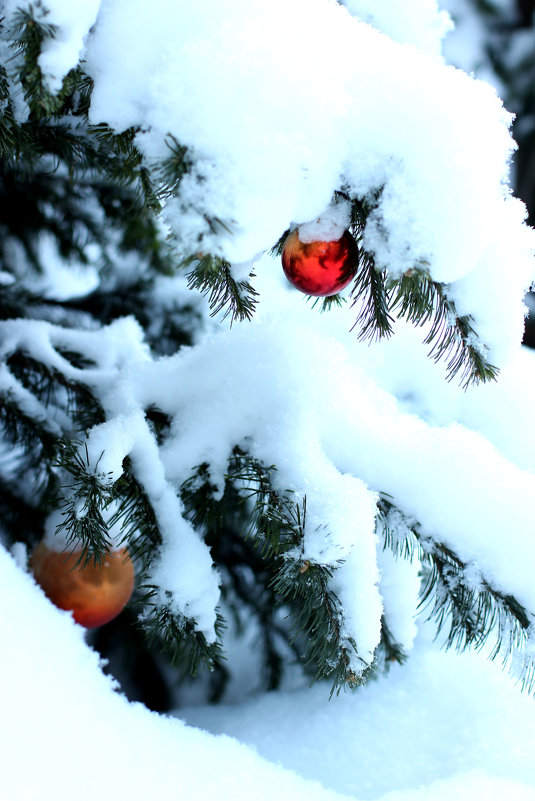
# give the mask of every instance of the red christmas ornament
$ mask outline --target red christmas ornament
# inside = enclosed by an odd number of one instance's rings
[[[110,621],[120,613],[130,598],[134,588],[134,567],[126,549],[109,552],[97,565],[92,561],[83,566],[75,564],[82,554],[81,550],[70,552],[59,552],[51,549],[43,542],[39,542],[35,548],[30,559],[30,564],[36,580],[47,596],[58,608],[71,611],[76,622],[87,628],[94,628]]]
[[[308,243],[302,242],[299,237],[297,228],[286,238],[282,252],[282,266],[288,280],[300,291],[313,296],[329,296],[337,293],[350,283],[358,268],[358,246],[349,231],[345,231],[340,240],[330,241],[315,241]]]

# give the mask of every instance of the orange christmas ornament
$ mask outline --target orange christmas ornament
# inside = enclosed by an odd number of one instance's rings
[[[97,565],[92,561],[85,565],[76,563],[82,554],[81,550],[70,552],[66,551],[60,552],[52,550],[42,540],[35,548],[29,561],[35,578],[47,596],[58,608],[71,611],[76,622],[87,628],[94,628],[110,621],[120,613],[132,595],[134,584],[134,567],[126,549],[109,552]]]
[[[348,230],[344,232],[340,239],[332,241],[319,241],[303,242],[299,237],[299,229],[295,229],[286,239],[282,251],[282,266],[288,280],[300,291],[313,296],[329,296],[337,293],[350,283],[358,268],[358,245]]]

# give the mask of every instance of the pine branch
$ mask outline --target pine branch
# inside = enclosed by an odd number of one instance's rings
[[[159,180],[159,186],[157,195],[159,202],[164,203],[169,198],[177,195],[184,175],[191,170],[193,163],[187,147],[181,145],[173,135],[169,134],[166,140],[166,144],[170,152],[166,159],[160,164],[157,173]]]
[[[96,125],[89,125],[76,134],[84,136],[84,147],[90,150],[91,155],[99,155],[108,177],[113,181],[130,183],[140,176],[139,174],[142,167],[142,156],[135,144],[135,138],[139,128],[131,127],[120,133],[116,132],[104,123]],[[154,193],[146,193],[145,199],[148,205],[156,211],[160,211],[160,206]],[[86,76],[82,76],[87,79],[89,95],[92,88],[92,81]],[[87,119],[87,111],[84,107],[83,114],[83,120]],[[90,162],[86,166],[91,166]]]
[[[108,528],[121,527],[121,544],[127,546],[131,557],[136,563],[141,564],[145,573],[154,558],[156,548],[161,545],[162,539],[154,511],[146,494],[142,487],[135,477],[130,459],[126,458],[123,465],[124,469],[123,474],[113,487],[113,499],[115,509],[108,521]]]
[[[64,519],[55,530],[65,538],[67,547],[71,547],[73,551],[82,550],[76,564],[84,566],[91,562],[98,565],[112,549],[112,543],[107,522],[103,514],[113,500],[112,482],[108,477],[98,473],[98,465],[93,468],[85,445],[85,450],[81,447],[82,443],[71,440],[64,440],[61,445],[57,466],[71,477],[68,484],[63,486],[63,495],[60,505]]]
[[[461,373],[461,383],[464,388],[474,383],[496,379],[498,369],[488,362],[484,354],[485,346],[479,342],[471,316],[458,316],[454,301],[448,297],[448,286],[432,280],[424,263],[417,265],[414,270],[395,280],[389,279],[387,270],[378,271],[372,254],[363,247],[363,237],[367,219],[377,202],[379,194],[367,201],[351,197],[344,191],[338,191],[334,196],[351,203],[351,222],[350,229],[359,247],[359,266],[350,295],[360,310],[353,327],[358,329],[359,340],[372,340],[392,335],[394,316],[405,318],[415,326],[432,325],[424,340],[425,344],[432,345],[429,355],[436,361],[446,359],[449,380]],[[273,250],[277,252],[282,249],[281,238]]]
[[[92,82],[80,67],[71,71],[58,95],[52,95],[42,84],[38,58],[43,41],[54,34],[54,28],[48,26],[32,12],[20,12],[16,18],[14,46],[19,55],[13,61],[12,69],[26,87],[31,75],[29,92],[34,102],[28,120],[20,124],[15,118],[10,97],[10,84],[6,70],[0,67],[0,96],[4,110],[0,117],[0,207],[0,229],[3,242],[13,235],[24,247],[29,262],[35,270],[40,268],[40,256],[37,244],[40,232],[53,233],[62,258],[74,257],[84,264],[87,244],[96,242],[102,250],[103,266],[111,267],[113,260],[107,252],[118,244],[124,250],[134,250],[150,260],[152,268],[169,275],[172,271],[170,255],[153,215],[153,210],[161,211],[158,190],[142,163],[142,157],[134,142],[136,132],[134,128],[117,135],[106,126],[89,126],[88,117]],[[175,185],[179,158],[171,146],[171,155],[160,168],[170,181],[174,169]],[[9,264],[9,249],[5,247],[4,258]],[[103,227],[99,207],[108,222]],[[183,171],[189,166],[183,158]]]
[[[312,667],[316,678],[328,678],[332,681],[331,694],[338,693],[344,687],[352,688],[362,683],[362,676],[355,672],[352,666],[355,657],[361,661],[364,669],[365,663],[358,655],[357,645],[355,641],[342,635],[341,626],[343,611],[339,600],[330,588],[331,581],[335,568],[304,561],[300,564],[293,560],[281,559],[272,583],[273,587],[282,600],[291,606],[295,621],[292,639],[296,640],[304,632],[307,637],[306,645],[302,659],[305,664]]]
[[[237,629],[242,630],[242,620],[256,620],[258,624],[263,670],[263,687],[276,690],[282,679],[289,652],[294,662],[300,659],[300,649],[289,641],[289,632],[284,620],[279,616],[279,601],[270,585],[273,573],[271,561],[265,556],[265,550],[251,532],[250,511],[243,485],[235,480],[235,473],[228,475],[222,496],[212,484],[208,464],[199,466],[188,480],[181,486],[181,497],[185,507],[187,516],[209,546],[214,560],[219,568],[222,580],[221,591],[226,608],[233,617]],[[223,692],[225,683],[229,676],[228,670],[223,672],[218,685],[219,692]],[[238,464],[232,460],[232,467],[239,472]]]
[[[353,199],[352,206],[351,232],[356,240],[359,248],[359,266],[350,295],[353,299],[353,307],[357,304],[361,307],[358,316],[351,330],[358,326],[359,332],[358,338],[362,341],[377,339],[391,336],[393,319],[390,311],[390,297],[387,287],[387,275],[385,270],[378,271],[372,254],[363,248],[363,238],[366,221],[372,207],[359,200]]]
[[[224,626],[221,616],[217,615],[215,627],[216,633],[216,640],[209,644],[203,634],[195,630],[193,621],[172,612],[171,607],[161,604],[158,588],[145,585],[142,601],[145,608],[140,618],[140,622],[150,643],[156,645],[170,657],[172,664],[179,666],[191,676],[195,677],[201,664],[211,670],[223,659],[221,647],[221,639]]]
[[[35,5],[35,9],[41,12],[38,19],[32,6],[27,10],[19,10],[13,17],[13,25],[9,33],[16,53],[22,57],[23,64],[19,74],[25,91],[25,99],[29,106],[33,118],[37,120],[55,114],[61,106],[66,95],[70,93],[76,81],[76,70],[72,70],[65,76],[61,90],[56,94],[52,94],[44,84],[38,60],[44,41],[55,37],[57,30],[56,26],[45,21],[45,12],[39,0]]]
[[[21,243],[33,268],[40,270],[39,238],[42,232],[53,235],[62,258],[74,258],[83,263],[87,262],[87,245],[91,243],[99,245],[103,266],[111,267],[116,257],[116,250],[135,251],[156,271],[166,275],[173,272],[170,249],[163,240],[151,210],[144,205],[138,175],[127,160],[96,147],[94,143],[61,125],[31,126],[31,141],[35,152],[33,160],[26,148],[23,158],[11,153],[3,160],[0,169],[0,205],[2,210],[0,230],[6,244],[12,236]],[[11,251],[4,246],[4,269],[10,269]],[[50,157],[58,160],[56,171],[50,171]],[[107,219],[107,226],[102,225],[102,214]],[[98,170],[101,176],[97,179],[92,170]],[[11,271],[17,275],[16,265]]]
[[[0,425],[6,440],[12,444],[21,448],[28,454],[34,453],[36,461],[43,459],[47,463],[55,452],[57,432],[48,426],[46,419],[39,419],[26,413],[15,401],[10,391],[4,392],[2,388],[0,392]]]
[[[269,254],[273,257],[281,257],[282,253],[286,239],[290,232],[289,227],[280,237],[273,247],[270,249]]]
[[[222,566],[224,598],[232,603],[233,595],[257,617],[264,635],[264,653],[269,665],[268,677],[273,687],[280,679],[280,647],[291,650],[304,668],[317,678],[328,677],[333,681],[332,691],[339,691],[342,686],[353,686],[361,681],[354,666],[360,661],[355,642],[342,633],[343,609],[332,589],[332,579],[337,566],[316,564],[305,559],[303,550],[306,521],[306,498],[299,504],[291,492],[278,490],[274,484],[275,467],[267,467],[239,448],[235,448],[229,464],[224,493],[215,495],[216,489],[211,483],[208,465],[201,465],[181,488],[181,495],[189,518],[210,546],[216,562]],[[276,611],[281,609],[290,610],[291,628],[281,627]],[[249,571],[250,581],[243,578],[245,565]]]
[[[48,417],[56,421],[60,420],[64,433],[71,433],[78,429],[88,428],[103,420],[103,411],[97,399],[85,384],[68,379],[62,372],[42,362],[38,361],[23,351],[17,350],[8,357],[6,363],[10,371],[20,384],[48,410]],[[58,353],[73,365],[80,368],[92,366],[92,362],[80,354],[58,349]]]
[[[211,482],[209,466],[206,462],[196,468],[190,477],[183,482],[180,488],[180,496],[184,506],[186,516],[193,526],[213,546],[221,532],[229,527],[229,517],[231,510],[235,513],[237,509],[236,503],[237,498],[233,496],[232,501],[227,496],[232,491],[232,487],[225,483],[225,490],[222,497],[219,497],[218,487]]]
[[[273,485],[273,477],[276,471],[274,466],[267,467],[236,446],[229,464],[228,480],[234,482],[241,497],[250,507],[248,524],[244,535],[251,539],[264,558],[269,559],[299,547],[303,540],[306,515],[306,499],[302,508],[295,501],[291,492],[278,492]]]
[[[251,319],[256,306],[256,298],[258,294],[248,282],[235,280],[232,275],[230,264],[223,260],[207,255],[196,258],[191,258],[185,264],[195,263],[188,276],[188,287],[199,291],[208,298],[213,317],[223,311],[223,320],[230,315],[232,324],[236,319],[241,321]]]
[[[150,501],[134,474],[130,459],[126,458],[123,465],[125,471],[115,483],[107,476],[98,472],[98,463],[94,467],[90,461],[86,445],[73,440],[63,440],[57,466],[72,477],[64,487],[62,506],[65,519],[58,529],[58,533],[65,532],[69,544],[76,545],[87,553],[86,560],[93,558],[96,562],[110,550],[112,543],[110,531],[116,528],[121,530],[121,546],[127,547],[133,560],[141,562],[146,570],[154,556],[155,548],[161,544],[162,540]]]
[[[7,486],[15,485],[10,479],[10,464],[15,460],[17,473],[24,476],[25,481],[18,485],[17,496],[33,509],[46,508],[56,494],[57,478],[54,468],[59,446],[58,439],[61,429],[51,405],[47,406],[53,394],[57,400],[59,394],[63,408],[70,399],[65,387],[51,386],[52,378],[46,367],[20,352],[14,352],[0,367],[2,378],[0,390],[0,435],[6,456],[4,480]]]
[[[406,558],[416,554],[424,566],[424,581],[421,592],[419,608],[429,610],[428,619],[434,619],[439,633],[447,626],[446,645],[461,651],[471,647],[480,649],[493,639],[494,643],[490,652],[491,659],[502,653],[504,665],[510,657],[520,651],[526,640],[535,616],[511,595],[506,595],[497,589],[482,575],[474,571],[473,565],[465,562],[449,547],[426,534],[418,522],[407,520],[391,501],[383,496],[379,502],[379,524],[385,544],[396,554],[401,554]],[[535,664],[532,659],[526,659],[521,669],[520,679],[524,687],[531,691],[535,688]]]
[[[336,294],[325,297],[321,297],[307,296],[307,300],[312,301],[312,308],[315,308],[318,303],[321,304],[320,313],[329,312],[333,308],[341,308],[346,301],[340,294]]]
[[[267,468],[253,458],[235,449],[230,474],[242,484],[244,496],[253,506],[248,534],[257,544],[264,556],[273,560],[274,573],[270,586],[279,598],[279,604],[291,606],[295,625],[289,641],[294,644],[304,639],[303,663],[314,670],[316,677],[329,677],[333,683],[331,692],[338,691],[344,686],[354,686],[362,681],[353,666],[359,659],[356,641],[342,634],[343,608],[331,588],[331,582],[336,566],[315,564],[304,558],[304,538],[306,522],[306,497],[300,505],[288,491],[282,493],[274,488],[272,479],[274,467]]]
[[[0,392],[0,438],[11,454],[16,456],[18,472],[26,477],[17,494],[33,508],[45,507],[55,495],[57,482],[54,466],[58,451],[57,429],[50,426],[47,416],[37,416],[22,409],[10,390]],[[9,478],[5,477],[9,485]]]
[[[389,337],[392,333],[393,318],[390,312],[390,300],[386,285],[386,271],[378,272],[372,256],[361,248],[360,253],[359,268],[355,277],[351,295],[353,299],[353,305],[360,304],[360,310],[356,320],[351,330],[357,327],[359,330],[358,337],[360,341],[379,339],[383,337]]]
[[[377,661],[381,661],[383,670],[388,670],[392,663],[403,664],[407,661],[407,655],[402,645],[397,642],[387,622],[385,615],[381,617],[381,640],[378,648]]]
[[[17,123],[10,91],[11,87],[10,81],[5,67],[0,64],[0,158],[3,158],[12,151],[21,152],[22,137],[20,131],[20,127]],[[2,22],[0,18],[0,38],[3,33]]]
[[[165,650],[173,662],[180,664],[194,676],[201,662],[211,668],[222,658],[220,641],[223,622],[219,614],[216,623],[217,641],[209,644],[203,634],[195,630],[195,621],[174,612],[171,607],[171,595],[168,603],[162,602],[160,588],[148,583],[146,577],[151,563],[162,540],[154,512],[146,494],[135,477],[129,460],[125,460],[125,470],[120,479],[113,484],[109,477],[98,472],[98,465],[92,466],[86,449],[82,448],[80,443],[65,441],[62,445],[61,457],[57,465],[71,476],[65,487],[61,507],[64,520],[57,528],[57,533],[64,536],[68,547],[81,552],[76,564],[98,563],[117,543],[113,543],[110,533],[115,526],[121,526],[121,545],[128,547],[130,555],[141,568],[137,570],[139,589],[138,602],[144,606],[139,620],[149,640]]]
[[[429,355],[436,361],[446,359],[449,381],[461,372],[461,385],[465,388],[471,384],[495,379],[499,370],[487,361],[483,353],[484,346],[479,342],[470,316],[458,316],[454,302],[447,297],[447,286],[431,280],[425,267],[406,274],[400,280],[393,283],[394,290],[391,308],[400,317],[404,317],[410,322],[419,326],[431,323],[431,328],[424,340],[425,344],[432,345]]]

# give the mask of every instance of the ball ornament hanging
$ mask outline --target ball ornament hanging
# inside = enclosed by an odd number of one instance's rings
[[[132,595],[134,584],[134,567],[126,549],[110,551],[96,564],[92,559],[84,565],[83,560],[77,563],[83,555],[81,550],[75,551],[55,551],[42,541],[36,545],[30,560],[30,566],[37,582],[51,601],[60,609],[72,611],[74,620],[86,628],[93,628],[107,623],[120,613]]]
[[[298,228],[289,234],[284,243],[282,253],[282,264],[285,275],[293,286],[308,295],[324,297],[336,294],[349,284],[357,271],[359,254],[357,243],[347,229],[340,238],[332,241],[301,241]]]

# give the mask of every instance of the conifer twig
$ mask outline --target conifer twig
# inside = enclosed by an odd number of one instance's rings
[[[406,558],[418,556],[424,568],[424,579],[421,590],[419,608],[428,611],[428,619],[434,619],[439,632],[446,628],[446,645],[461,651],[470,647],[481,649],[493,638],[494,643],[490,651],[491,660],[502,654],[504,664],[512,656],[519,653],[535,620],[535,615],[524,607],[514,596],[505,594],[494,587],[484,575],[474,571],[473,565],[463,561],[452,548],[426,534],[417,521],[407,519],[395,506],[392,500],[383,495],[378,503],[380,532],[387,547]],[[525,658],[520,671],[520,680],[523,687],[531,691],[535,688],[535,664],[532,659]]]
[[[360,310],[356,320],[351,330],[358,326],[359,331],[358,336],[361,341],[377,339],[391,336],[393,319],[390,310],[390,299],[386,281],[386,270],[378,271],[372,254],[363,247],[363,237],[366,220],[372,208],[357,199],[352,201],[352,213],[351,230],[359,248],[359,265],[350,294],[353,299],[353,305],[360,304]]]
[[[447,297],[447,286],[431,280],[425,267],[404,275],[399,281],[394,282],[391,309],[400,317],[404,317],[410,322],[419,326],[431,323],[430,329],[424,340],[425,344],[432,345],[429,355],[436,361],[446,359],[449,381],[461,372],[461,385],[465,388],[471,384],[495,379],[499,370],[487,361],[484,355],[484,346],[479,341],[472,325],[473,319],[469,316],[458,316],[454,301]]]
[[[291,642],[301,642],[304,636],[303,662],[313,668],[317,678],[328,677],[332,680],[332,692],[338,692],[344,686],[354,686],[361,682],[362,670],[354,668],[357,663],[365,664],[358,654],[357,644],[352,638],[342,634],[343,611],[340,601],[332,589],[332,579],[338,565],[324,565],[310,562],[304,555],[304,540],[306,524],[306,496],[300,505],[290,492],[276,491],[272,478],[275,468],[266,468],[256,460],[236,449],[231,467],[233,478],[243,482],[245,497],[254,503],[248,535],[254,537],[265,554],[275,558],[275,571],[270,584],[281,603],[291,605],[294,621]]]
[[[194,265],[188,276],[188,287],[199,291],[207,297],[213,316],[223,312],[222,320],[229,316],[231,317],[231,324],[236,320],[250,320],[255,310],[257,293],[248,281],[237,281],[233,278],[230,264],[222,259],[218,259],[209,255],[187,260]]]

